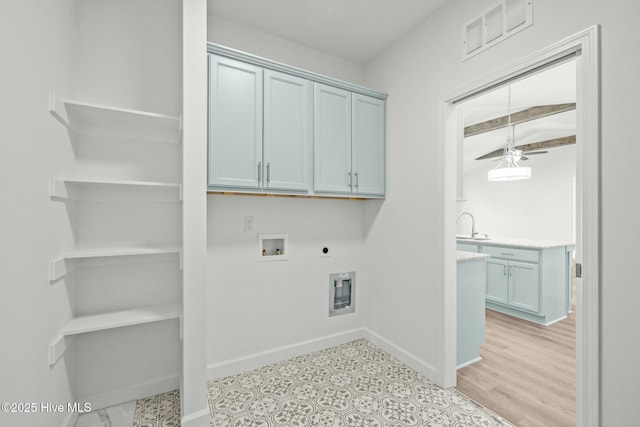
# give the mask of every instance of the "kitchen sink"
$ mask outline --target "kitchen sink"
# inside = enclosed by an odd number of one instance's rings
[[[481,241],[487,240],[491,240],[491,239],[487,234],[477,233],[476,236],[464,235],[456,235],[456,239],[464,240]]]

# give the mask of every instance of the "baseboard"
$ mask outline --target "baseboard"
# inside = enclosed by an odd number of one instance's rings
[[[437,369],[430,364],[374,332],[364,327],[364,337],[380,348],[393,356],[432,382],[437,383],[438,375]]]
[[[211,414],[209,408],[206,408],[200,411],[182,416],[181,421],[181,427],[211,427]]]
[[[217,379],[256,369],[274,363],[312,352],[339,345],[352,341],[365,338],[419,373],[431,381],[435,383],[438,377],[438,371],[430,364],[370,330],[366,328],[359,328],[340,333],[334,334],[281,347],[209,365],[208,370],[208,379]]]
[[[176,375],[133,385],[121,388],[110,390],[81,397],[77,401],[82,403],[86,402],[91,403],[91,407],[92,411],[102,409],[129,401],[136,400],[178,389],[179,387],[179,376]]]
[[[215,379],[221,378],[252,370],[274,363],[302,355],[342,344],[359,339],[366,338],[366,333],[364,328],[358,328],[343,332],[325,336],[280,347],[212,364],[208,365],[208,379]]]
[[[482,357],[478,357],[456,366],[456,370],[461,369],[465,367],[480,361],[481,359],[482,361]]]

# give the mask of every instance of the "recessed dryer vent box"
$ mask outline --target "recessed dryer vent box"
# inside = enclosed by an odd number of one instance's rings
[[[288,259],[288,234],[258,234],[258,261],[262,262],[265,261],[284,261]]]
[[[355,280],[356,276],[355,272],[348,272],[344,273],[336,273],[330,274],[329,287],[329,317],[349,313],[353,313],[355,310]]]

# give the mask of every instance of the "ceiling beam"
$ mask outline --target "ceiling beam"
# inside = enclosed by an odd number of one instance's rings
[[[574,135],[548,140],[516,146],[515,149],[520,150],[524,152],[533,151],[542,150],[562,146],[574,144],[576,143],[576,136]],[[499,149],[477,158],[475,160],[480,160],[499,157],[503,155],[504,149]]]
[[[564,104],[556,104],[540,106],[536,106],[520,111],[511,114],[511,124],[517,124],[526,122],[568,111],[575,110],[577,104],[573,103],[566,103]],[[464,137],[467,137],[487,132],[506,127],[509,123],[509,116],[508,115],[464,127]]]

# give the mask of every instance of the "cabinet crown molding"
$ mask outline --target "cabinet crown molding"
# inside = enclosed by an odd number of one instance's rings
[[[358,85],[333,78],[309,71],[274,61],[217,44],[211,43],[207,43],[207,53],[214,54],[238,60],[264,68],[273,70],[289,74],[315,82],[320,83],[383,100],[388,99],[388,94]]]

